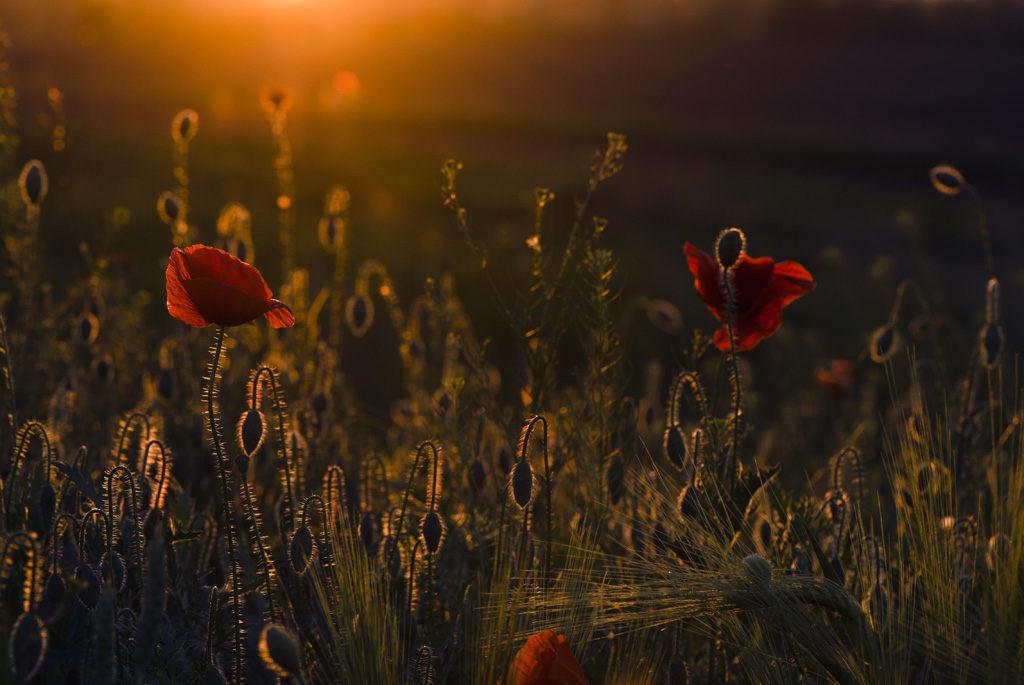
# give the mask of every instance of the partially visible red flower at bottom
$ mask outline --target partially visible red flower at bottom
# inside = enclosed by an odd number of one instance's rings
[[[573,654],[566,638],[549,630],[531,636],[515,657],[512,672],[512,685],[590,685]]]

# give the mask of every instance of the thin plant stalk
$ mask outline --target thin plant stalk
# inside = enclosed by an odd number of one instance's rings
[[[233,527],[231,519],[231,501],[229,485],[230,469],[221,440],[216,403],[217,395],[217,379],[219,374],[220,360],[224,344],[225,326],[218,326],[213,349],[213,359],[211,363],[206,394],[208,424],[214,447],[222,496],[222,503],[226,524],[227,542],[230,565],[228,572],[231,582],[234,641],[234,659],[232,677],[233,685],[241,685],[244,649],[241,616],[241,590],[239,581]]]

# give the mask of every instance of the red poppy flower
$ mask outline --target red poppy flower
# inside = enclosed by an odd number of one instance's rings
[[[724,278],[730,277],[733,296],[733,334],[737,351],[748,351],[763,339],[772,335],[782,324],[782,308],[817,287],[814,280],[804,267],[794,262],[775,263],[771,257],[751,258],[743,251],[729,269],[723,269],[711,256],[687,242],[684,247],[689,268],[695,279],[696,289],[707,307],[719,321],[726,324],[728,307]],[[714,340],[716,347],[724,352],[730,349],[728,330],[724,327],[715,333]]]
[[[211,324],[235,326],[251,322],[264,314],[274,328],[291,327],[295,322],[295,317],[287,304],[271,298],[271,291],[256,268],[219,249],[201,245],[195,245],[184,249],[177,248],[172,252],[166,273],[167,307],[171,315],[189,325],[196,327],[205,327]]]
[[[513,685],[590,685],[579,664],[573,655],[566,638],[549,630],[531,636],[517,654],[513,665],[512,680]]]

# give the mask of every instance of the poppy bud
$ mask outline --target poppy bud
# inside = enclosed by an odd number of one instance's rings
[[[499,450],[498,458],[500,467],[503,473],[509,473],[513,467],[513,456],[510,448],[506,445],[502,445]]]
[[[100,566],[101,574],[114,589],[119,592],[125,588],[126,570],[122,556],[116,552],[106,552],[102,557]]]
[[[82,563],[76,568],[74,575],[76,580],[84,584],[84,588],[79,591],[76,596],[83,605],[88,609],[92,610],[97,606],[102,592],[102,584],[99,578],[93,570],[88,564]]]
[[[17,620],[11,630],[9,641],[9,652],[11,660],[10,673],[13,682],[29,682],[36,675],[43,663],[47,648],[48,638],[46,628],[40,619],[33,613],[25,613]]]
[[[293,570],[300,575],[306,572],[309,568],[316,552],[315,542],[313,538],[311,530],[306,526],[300,526],[293,535],[288,547],[289,553],[289,559]]]
[[[371,300],[365,295],[361,293],[356,293],[349,298],[346,304],[346,322],[352,334],[357,338],[362,337],[373,323],[374,315],[374,308]]]
[[[326,394],[322,392],[318,392],[311,400],[311,407],[314,413],[319,417],[328,409],[328,398]]]
[[[175,142],[180,143],[186,143],[194,137],[197,131],[198,125],[198,115],[193,109],[186,109],[178,112],[175,116],[172,122],[172,137]]]
[[[429,554],[433,554],[437,552],[441,544],[444,532],[444,525],[442,519],[436,511],[429,511],[423,518],[421,524],[421,535],[425,548]]]
[[[532,467],[529,461],[524,460],[516,463],[512,471],[510,478],[510,486],[514,501],[521,509],[525,509],[532,499],[533,493],[533,476]]]
[[[261,632],[259,643],[260,654],[266,665],[281,676],[285,677],[300,675],[302,667],[302,657],[300,649],[292,635],[283,627],[273,624],[268,624]]]
[[[717,262],[722,269],[729,269],[738,261],[740,256],[745,250],[745,236],[742,231],[736,228],[731,228],[719,234],[716,244],[715,250]]]
[[[245,454],[239,454],[235,459],[236,467],[243,479],[246,477],[250,461],[250,457]]]
[[[467,475],[467,479],[470,489],[475,493],[479,493],[483,488],[486,482],[486,470],[482,462],[478,459],[474,459],[468,466]]]
[[[672,426],[665,430],[664,439],[664,445],[665,453],[676,468],[681,471],[684,469],[687,456],[687,448],[680,426]]]
[[[702,514],[704,510],[703,494],[696,485],[683,486],[677,501],[677,506],[681,517],[684,521],[691,520],[697,520]]]
[[[79,318],[77,327],[79,340],[84,346],[88,346],[95,342],[98,336],[99,326],[98,318],[90,313],[85,313]]]
[[[997,364],[1002,346],[1003,333],[999,325],[994,323],[989,323],[980,331],[979,340],[983,362],[987,368],[991,369]]]
[[[878,363],[882,363],[892,356],[897,348],[899,341],[899,337],[893,326],[887,325],[876,330],[871,339],[869,350],[872,360]]]
[[[178,222],[181,211],[182,202],[177,195],[169,191],[165,191],[159,196],[157,207],[161,219],[166,223],[173,226]]]
[[[986,555],[986,563],[990,572],[995,572],[999,568],[1010,560],[1011,542],[1008,536],[1002,533],[998,533],[989,539]],[[1003,567],[1004,572],[1008,567]]]
[[[952,166],[948,165],[939,165],[932,168],[929,173],[930,179],[934,188],[941,193],[947,195],[954,195],[960,193],[965,184],[964,178],[959,170]]]
[[[37,160],[31,160],[24,166],[19,179],[19,186],[22,198],[25,203],[32,206],[38,206],[47,193],[48,181],[46,173],[42,163]]]
[[[745,557],[742,561],[745,573],[748,579],[758,585],[764,585],[770,582],[772,577],[772,569],[770,563],[762,556],[758,554],[752,554]]]
[[[245,415],[239,424],[238,433],[240,443],[245,454],[251,457],[259,448],[263,442],[265,434],[265,422],[261,413],[255,409],[250,409]]]
[[[605,479],[610,501],[613,506],[617,504],[623,497],[625,490],[625,470],[624,463],[620,455],[615,455],[611,460],[606,470]]]
[[[162,369],[159,374],[157,381],[156,390],[159,397],[165,401],[168,401],[173,398],[175,390],[175,382],[174,377],[171,371],[167,369]]]

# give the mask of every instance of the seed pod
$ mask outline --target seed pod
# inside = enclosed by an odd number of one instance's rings
[[[251,408],[244,416],[238,425],[238,438],[243,450],[247,456],[251,458],[261,446],[265,438],[265,427],[266,423],[260,411]]]
[[[610,461],[606,470],[605,479],[610,502],[613,506],[618,504],[621,500],[625,493],[625,468],[624,463],[620,455],[616,454]]]
[[[424,546],[428,553],[432,554],[436,553],[441,545],[444,535],[445,529],[443,521],[436,511],[429,511],[424,516],[421,522],[421,536]]]
[[[303,525],[296,529],[289,544],[289,558],[292,568],[296,574],[302,575],[309,569],[316,553],[316,544],[311,531],[308,527]]]
[[[895,329],[890,324],[879,328],[873,333],[869,348],[869,352],[872,360],[878,363],[882,363],[891,357],[898,347],[900,341],[899,336]]]
[[[666,429],[664,436],[664,444],[665,454],[676,468],[681,471],[685,469],[687,454],[687,447],[680,427],[675,425]]]
[[[8,655],[13,683],[26,683],[34,677],[43,663],[48,643],[48,634],[41,620],[33,613],[27,613],[18,618],[11,630],[8,647],[9,651]]]
[[[748,579],[759,586],[766,585],[771,581],[773,572],[770,563],[762,556],[758,554],[752,554],[745,557],[742,561],[744,572]]]
[[[357,338],[361,338],[368,330],[372,324],[374,319],[374,307],[371,299],[361,293],[355,293],[347,300],[345,310],[346,318],[346,322],[352,334]]]
[[[735,265],[741,255],[745,250],[745,236],[742,231],[736,228],[730,228],[720,233],[716,242],[715,251],[717,261],[721,269],[728,269]]]
[[[273,624],[268,624],[261,632],[259,643],[259,651],[264,662],[269,668],[282,677],[296,677],[300,675],[302,670],[302,656],[301,651],[293,636],[283,627]]]
[[[515,502],[521,509],[525,509],[529,504],[533,496],[534,481],[532,467],[529,461],[525,460],[517,462],[512,470],[509,482],[512,495]]]
[[[23,201],[29,206],[38,206],[47,193],[48,185],[48,178],[42,163],[34,159],[25,164],[19,178],[19,187]]]

